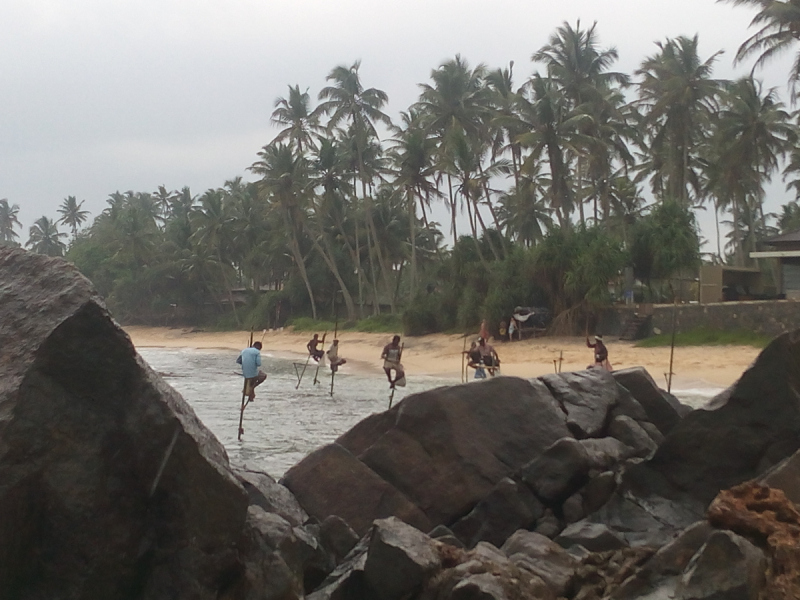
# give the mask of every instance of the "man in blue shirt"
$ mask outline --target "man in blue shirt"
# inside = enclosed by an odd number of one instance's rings
[[[248,396],[249,401],[253,401],[255,397],[255,388],[266,380],[267,376],[259,367],[262,366],[260,352],[263,343],[257,341],[250,347],[243,350],[238,358],[236,362],[242,366],[242,373],[245,379],[244,394]]]

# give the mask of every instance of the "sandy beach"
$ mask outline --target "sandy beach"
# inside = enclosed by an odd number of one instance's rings
[[[586,347],[584,338],[568,337],[545,337],[513,342],[492,342],[500,356],[503,375],[534,377],[554,372],[560,358],[562,371],[584,369],[592,359],[592,352]],[[672,386],[681,389],[717,387],[726,387],[734,383],[758,355],[759,349],[747,346],[706,346],[702,347],[675,348]],[[435,334],[419,337],[405,337],[403,362],[408,374],[431,375],[461,379],[463,339],[462,335]],[[188,328],[167,328],[132,326],[124,328],[136,347],[216,349],[239,350],[246,346],[250,332],[211,332]],[[391,335],[339,331],[340,355],[349,360],[344,368],[382,375],[380,355],[383,346],[390,341]],[[634,343],[608,338],[606,343],[613,368],[620,369],[635,366],[644,366],[662,387],[666,387],[665,375],[669,370],[669,348],[637,348]],[[255,332],[255,340],[263,339],[264,353],[286,358],[306,358],[305,344],[312,334],[285,329],[277,331]],[[326,350],[332,335],[329,331],[326,343]]]

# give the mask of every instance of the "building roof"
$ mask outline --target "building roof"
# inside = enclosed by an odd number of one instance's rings
[[[764,243],[772,245],[776,245],[792,243],[800,243],[800,230],[795,231],[770,237],[763,240]]]

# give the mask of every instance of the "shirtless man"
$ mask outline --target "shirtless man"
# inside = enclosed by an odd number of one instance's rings
[[[496,370],[499,368],[500,364],[499,358],[493,346],[487,343],[485,339],[481,337],[478,340],[478,349],[480,353],[483,364],[488,370],[490,375],[494,375]]]
[[[318,362],[323,355],[324,354],[323,350],[319,349],[318,346],[321,342],[318,338],[318,334],[315,333],[312,338],[307,344],[307,348],[310,356],[316,361]]]
[[[403,366],[400,362],[402,351],[400,344],[400,336],[395,334],[391,343],[386,345],[383,350],[381,356],[384,360],[383,368],[390,384],[390,388],[394,388],[397,383],[402,381],[401,386],[404,385],[404,370]],[[395,376],[393,380],[391,373],[394,369]]]
[[[594,349],[594,364],[588,366],[591,368],[602,368],[608,371],[612,371],[613,370],[608,359],[608,351],[603,342],[603,339],[601,335],[595,335],[594,338],[595,342],[592,344],[589,340],[588,335],[586,339],[587,347]]]

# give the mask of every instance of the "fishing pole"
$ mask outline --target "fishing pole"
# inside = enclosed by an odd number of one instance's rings
[[[330,396],[333,396],[334,385],[334,381],[336,372],[336,368],[334,368],[334,365],[331,365],[331,379]],[[334,301],[335,315],[335,322],[334,339],[334,343],[336,342],[338,331],[338,312]],[[337,350],[336,359],[338,362],[338,345]]]

